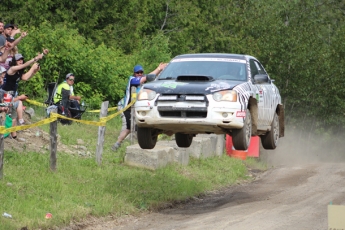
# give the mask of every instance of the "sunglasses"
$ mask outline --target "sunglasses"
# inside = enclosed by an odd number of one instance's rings
[[[72,81],[76,80],[73,78],[68,78],[68,80]]]
[[[139,72],[134,72],[137,74],[143,74],[143,71],[137,71]]]

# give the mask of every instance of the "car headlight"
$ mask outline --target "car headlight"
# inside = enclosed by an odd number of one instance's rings
[[[224,91],[220,91],[213,94],[213,98],[214,100],[219,102],[220,101],[225,101],[236,102],[237,100],[237,92],[233,90],[228,90]]]
[[[155,98],[157,93],[155,91],[147,89],[144,89],[140,90],[139,94],[138,92],[137,100],[151,100]]]

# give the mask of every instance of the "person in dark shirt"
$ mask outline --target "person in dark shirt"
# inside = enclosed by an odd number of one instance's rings
[[[45,49],[44,48],[43,53],[39,54],[34,58],[24,63],[24,56],[21,54],[15,54],[10,63],[10,67],[7,71],[4,78],[3,83],[1,90],[5,97],[10,100],[15,97],[17,90],[19,81],[22,80],[26,81],[33,77],[37,71],[39,71],[40,67],[37,61],[43,58],[44,55],[48,54],[49,50]],[[16,109],[13,105],[11,108],[12,123],[12,127],[15,127],[17,124],[16,119],[17,121],[17,113]],[[31,65],[33,64],[28,72],[24,73],[25,68]],[[16,132],[11,133],[13,138],[16,138]]]

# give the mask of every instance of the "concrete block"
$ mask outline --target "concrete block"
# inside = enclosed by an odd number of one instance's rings
[[[221,135],[215,135],[217,136],[216,149],[216,156],[222,156],[224,153],[225,149],[225,145],[226,141],[225,140],[225,135],[223,134],[219,134]]]
[[[221,138],[225,135],[207,134],[198,134],[193,139],[192,145],[188,148],[185,150],[189,152],[190,156],[197,158],[205,158],[215,156],[220,156],[224,153],[225,141]]]
[[[174,161],[175,162],[177,163],[185,166],[189,164],[189,152],[186,151],[186,148],[179,148],[176,143],[174,139],[173,141],[161,141],[157,142],[156,146],[166,146],[171,147],[175,150]]]
[[[141,149],[138,144],[134,145],[131,145],[126,148],[125,163],[133,166],[145,168],[153,170],[164,167],[169,163],[174,161],[175,155],[175,151],[173,147],[165,146],[161,146],[157,145],[154,149],[149,150],[145,149]]]
[[[202,134],[201,136],[200,134],[193,138],[193,141],[190,147],[186,149],[187,153],[188,151],[190,155],[191,156],[198,159],[201,158],[205,158],[209,157],[214,156],[215,146],[215,144],[213,147],[212,142],[210,137],[211,136]]]

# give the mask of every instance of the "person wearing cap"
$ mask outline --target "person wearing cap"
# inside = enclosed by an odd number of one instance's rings
[[[14,102],[13,106],[16,108],[18,116],[18,120],[20,124],[22,124],[24,123],[23,114],[23,105],[22,100],[28,99],[27,98],[27,96],[23,94],[22,95],[15,97],[13,101]],[[4,67],[0,66],[0,86],[3,84],[4,78],[6,71],[6,70]],[[4,112],[2,111],[8,112],[8,108],[7,106],[5,107],[0,107],[0,112]],[[2,104],[3,102],[3,95],[4,91],[0,91],[0,96]]]
[[[12,33],[12,31],[14,28],[15,27],[11,24],[6,24],[4,27],[4,32],[3,32],[5,36],[6,37],[10,37]]]
[[[22,32],[21,36],[16,39],[15,39],[12,37],[7,37],[5,40],[5,44],[4,46],[0,46],[0,65],[6,68],[7,70],[9,67],[9,63],[12,59],[12,58],[18,51],[17,45],[21,40],[23,38],[27,36],[27,34],[26,32]]]
[[[12,29],[14,29],[14,26],[11,24],[6,24],[3,28],[2,32],[1,30],[0,41],[0,46],[4,46],[6,42],[6,38],[9,37],[11,37]],[[3,26],[3,23],[2,24]]]
[[[140,65],[135,65],[133,69],[133,75],[130,76],[127,85],[125,93],[124,102],[123,107],[126,107],[131,101],[131,93],[130,91],[132,86],[134,86],[138,89],[136,90],[139,91],[141,85],[145,82],[146,82],[146,77],[144,74],[144,68]],[[115,151],[120,147],[123,140],[130,134],[131,130],[131,109],[129,108],[123,112],[125,117],[126,125],[126,129],[122,129],[116,143],[112,146],[112,150]],[[149,74],[155,74],[157,75],[166,67],[167,63],[160,63],[158,67]]]
[[[4,93],[12,95],[14,99],[18,88],[18,84],[20,80],[26,81],[35,75],[35,73],[39,71],[40,67],[37,61],[42,59],[44,55],[48,54],[49,50],[45,49],[44,48],[43,53],[37,55],[36,57],[24,62],[24,56],[21,54],[15,54],[10,63],[10,67],[7,71],[4,78],[4,82],[0,90],[5,92]],[[12,120],[12,126],[14,127],[18,124],[16,123],[17,117],[17,113],[16,109],[13,105],[11,110]],[[24,72],[25,68],[30,67],[28,66],[32,65],[28,72]],[[16,138],[16,132],[11,133],[13,138]],[[24,101],[26,98],[21,97]]]
[[[58,86],[55,92],[54,93],[54,97],[53,99],[55,104],[59,103],[62,99],[62,90],[64,89],[70,91],[69,98],[70,107],[75,109],[80,110],[80,103],[81,97],[74,94],[73,86],[75,79],[75,77],[73,73],[68,73],[66,76],[66,80],[60,84]],[[73,117],[75,117],[79,114],[72,114]]]

